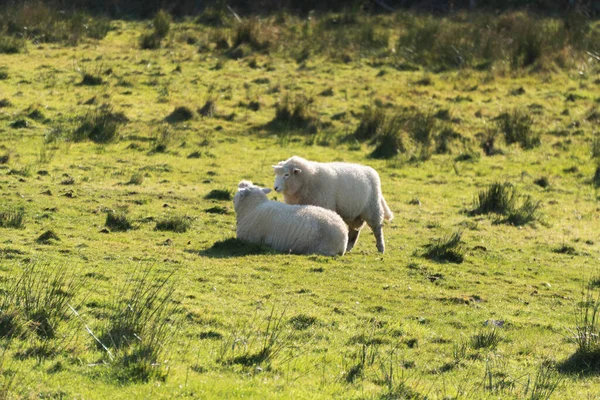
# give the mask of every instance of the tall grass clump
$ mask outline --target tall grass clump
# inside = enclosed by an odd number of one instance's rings
[[[18,279],[8,288],[6,296],[3,300],[0,321],[0,336],[13,334],[22,330],[35,333],[39,337],[43,339],[51,339],[56,337],[60,324],[68,320],[70,315],[69,304],[77,295],[83,285],[84,281],[70,272],[63,266],[56,266],[49,263],[32,263],[24,268]]]
[[[474,349],[490,349],[492,350],[496,348],[502,339],[502,338],[498,330],[494,327],[489,328],[485,328],[480,330],[470,337],[470,346]]]
[[[592,141],[590,147],[590,151],[592,159],[596,159],[600,162],[600,132],[594,132],[592,139]]]
[[[508,68],[514,70],[528,69],[533,71],[574,65],[576,59],[585,60],[585,51],[592,51],[598,34],[590,28],[591,21],[581,14],[571,13],[560,18],[550,17],[541,17],[524,12],[508,12],[499,16],[488,13],[458,13],[448,16],[437,16],[408,13],[397,13],[396,18],[401,25],[396,50],[403,60],[437,71],[461,68],[490,69],[495,66],[500,69]]]
[[[560,369],[565,372],[582,373],[596,373],[600,372],[600,294],[596,292],[595,288],[588,284],[583,291],[581,300],[576,306],[574,311],[575,315],[575,326],[569,329],[570,336],[576,348],[574,353],[567,359],[560,364]]]
[[[107,352],[113,372],[118,380],[124,382],[146,382],[152,379],[165,380],[168,372],[169,346],[178,328],[178,315],[180,310],[174,299],[175,284],[172,273],[164,276],[154,274],[151,267],[147,267],[130,277],[116,294],[115,299],[110,306],[108,319],[102,329],[98,340],[103,350]]]
[[[376,146],[370,156],[371,158],[386,159],[391,158],[400,153],[411,153],[411,159],[423,161],[429,159],[432,153],[433,144],[436,139],[436,132],[438,127],[433,113],[416,109],[409,109],[399,111],[392,115],[377,115],[377,121],[383,120],[383,123],[379,122],[378,133],[371,141]],[[447,138],[441,138],[447,141]]]
[[[145,33],[139,38],[140,44],[141,49],[155,49],[160,48],[162,41],[168,34],[170,30],[171,21],[171,17],[165,10],[160,10],[154,15],[152,24],[153,28],[153,31]]]
[[[474,202],[474,207],[470,212],[475,215],[492,213],[506,215],[515,209],[516,195],[516,187],[506,182],[504,183],[500,183],[496,182],[488,186],[488,188],[479,192]]]
[[[230,335],[224,340],[218,353],[217,361],[225,365],[240,365],[246,367],[259,366],[268,370],[272,368],[272,364],[277,360],[281,360],[284,352],[292,347],[293,341],[293,332],[286,323],[285,316],[285,309],[280,313],[276,311],[275,307],[272,307],[270,313],[262,323],[262,326],[256,327],[252,323],[248,323],[233,329]]]
[[[438,262],[462,263],[464,261],[465,251],[464,242],[461,241],[462,236],[462,232],[456,232],[447,237],[433,240],[433,241],[425,246],[425,250],[422,255],[425,257]]]
[[[25,217],[25,211],[24,207],[3,206],[5,207],[0,208],[0,228],[14,228],[19,229],[24,227]]]
[[[544,361],[539,366],[536,371],[534,379],[529,381],[523,393],[531,400],[549,400],[559,385],[562,381],[562,377],[558,373],[555,367],[548,361]]]
[[[376,16],[370,16],[351,11],[347,11],[339,14],[331,14],[323,17],[304,29],[304,41],[314,54],[322,54],[336,61],[348,62],[357,57],[382,57],[390,53],[389,47],[392,30],[386,27],[382,19]]]
[[[58,42],[72,45],[76,45],[86,38],[99,40],[104,38],[111,28],[110,19],[100,16],[92,16],[80,11],[71,12],[58,9],[41,1],[32,1],[30,2],[18,2],[13,5],[6,5],[0,13],[0,31],[5,35],[34,41],[38,43]]]
[[[2,344],[0,347],[0,400],[8,400],[17,397],[14,392],[18,383],[19,376],[17,372],[11,370],[8,366],[9,363],[7,362],[8,358],[7,353],[9,346]]]
[[[596,167],[594,175],[592,179],[592,181],[593,185],[597,188],[600,187],[600,161],[599,161],[597,166]]]
[[[81,118],[81,122],[78,128],[72,133],[71,137],[73,141],[78,142],[89,140],[99,144],[106,144],[117,140],[119,136],[118,131],[119,126],[127,122],[127,118],[122,113],[114,112],[111,106],[104,105],[94,110],[89,111]]]
[[[263,51],[269,49],[270,43],[264,35],[269,30],[264,27],[262,20],[256,18],[247,18],[238,23],[234,28],[231,40],[232,42],[232,48],[229,53],[235,56],[236,55],[241,55],[239,51],[235,51],[245,44],[255,51]]]
[[[473,209],[469,211],[471,215],[490,214],[495,214],[505,217],[497,220],[497,222],[510,224],[516,226],[520,226],[537,221],[541,218],[539,210],[541,206],[541,201],[535,201],[529,196],[525,196],[521,204],[518,204],[518,195],[516,187],[507,182],[503,183],[496,182],[488,186],[488,188],[479,192],[473,203]]]
[[[386,114],[383,108],[376,106],[370,106],[365,109],[361,116],[359,125],[351,137],[360,142],[368,141],[373,139],[380,134],[386,122]]]
[[[117,231],[122,232],[132,230],[133,226],[124,212],[109,211],[106,215],[105,226],[113,231]]]
[[[299,95],[293,98],[286,94],[283,100],[277,103],[275,116],[266,126],[267,129],[275,131],[292,131],[310,133],[316,133],[320,123],[312,107],[313,99]]]
[[[5,35],[0,32],[0,54],[16,54],[25,51],[26,47],[26,41],[22,38]]]
[[[534,222],[540,219],[540,212],[539,212],[541,205],[541,201],[535,201],[529,196],[525,196],[523,202],[520,207],[518,207],[509,212],[506,216],[506,218],[501,222],[516,226],[520,226],[525,225],[529,223]]]
[[[518,143],[521,148],[526,149],[531,149],[540,145],[541,142],[538,134],[532,131],[533,119],[523,110],[516,109],[509,113],[503,113],[496,118],[496,124],[501,134],[503,134],[506,144]]]
[[[171,216],[158,220],[155,227],[155,230],[162,231],[169,231],[177,233],[183,233],[187,231],[191,226],[192,221],[190,217],[186,216]]]

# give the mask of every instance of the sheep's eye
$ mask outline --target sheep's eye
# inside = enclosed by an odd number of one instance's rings
[[[284,177],[289,177],[289,173],[285,173],[287,174],[284,174]]]

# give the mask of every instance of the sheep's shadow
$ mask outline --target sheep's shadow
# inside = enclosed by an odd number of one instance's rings
[[[224,240],[215,242],[211,247],[203,250],[188,250],[188,252],[212,258],[222,258],[241,257],[251,255],[271,254],[275,254],[274,250],[264,245],[258,245],[234,238],[229,238]]]

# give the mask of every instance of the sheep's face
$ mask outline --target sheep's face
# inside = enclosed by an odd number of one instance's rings
[[[288,194],[292,194],[296,193],[299,188],[301,183],[298,177],[301,174],[302,170],[298,168],[284,165],[279,164],[281,165],[273,166],[276,175],[275,179],[274,186],[275,191],[280,192],[284,192]]]
[[[270,193],[272,189],[266,188],[261,188],[254,185],[251,181],[242,180],[238,185],[238,190],[234,197],[234,208],[237,213],[239,211],[240,205],[243,201],[250,199],[254,199],[260,202],[268,200],[266,194]]]

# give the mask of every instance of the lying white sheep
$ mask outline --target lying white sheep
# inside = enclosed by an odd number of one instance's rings
[[[234,197],[234,206],[236,214],[237,228],[237,238],[258,244],[265,244],[280,252],[303,254],[315,253],[329,256],[344,255],[347,245],[348,229],[341,217],[334,212],[320,207],[310,206],[289,205],[275,201],[269,201],[266,195],[271,189],[257,187],[249,181],[241,181],[238,185],[238,190]]]
[[[337,212],[347,224],[349,228],[347,251],[351,251],[357,240],[361,229],[365,221],[371,228],[375,236],[378,250],[383,253],[385,249],[382,227],[384,219],[391,221],[394,217],[382,195],[379,175],[373,168],[356,164],[336,162],[330,163],[321,163],[308,161],[298,156],[294,156],[273,166],[276,175],[274,189],[283,193],[285,202],[289,204],[305,204],[323,207]]]

